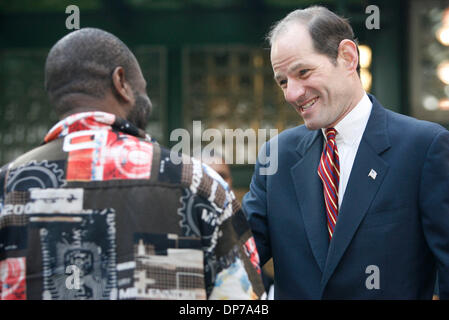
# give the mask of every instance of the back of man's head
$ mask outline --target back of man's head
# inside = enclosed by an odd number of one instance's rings
[[[51,103],[55,108],[56,113],[60,116],[69,113],[73,107],[73,95],[81,95],[101,99],[111,90],[113,85],[111,78],[112,73],[117,66],[121,66],[125,70],[128,82],[132,83],[140,72],[136,58],[126,45],[120,39],[105,31],[94,28],[84,28],[73,32],[64,37],[53,46],[48,55],[45,67],[45,87]]]

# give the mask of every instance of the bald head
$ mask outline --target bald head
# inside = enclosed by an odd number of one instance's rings
[[[50,51],[47,58],[45,68],[45,87],[51,102],[59,116],[69,113],[75,108],[80,96],[96,99],[104,99],[108,93],[116,96],[117,100],[120,101],[120,95],[114,90],[113,73],[117,67],[121,67],[123,77],[129,85],[133,93],[140,88],[140,93],[145,90],[145,85],[138,84],[139,80],[144,82],[138,63],[134,55],[122,41],[113,35],[103,30],[92,28],[85,28],[70,33],[57,42]],[[136,97],[129,98],[134,102]]]

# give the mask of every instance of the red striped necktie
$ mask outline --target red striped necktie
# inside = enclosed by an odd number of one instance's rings
[[[328,128],[326,131],[327,142],[322,154],[319,166],[318,167],[318,174],[322,180],[324,197],[326,209],[329,235],[330,240],[333,236],[338,214],[338,194],[340,170],[339,157],[335,139],[337,133],[334,128]]]

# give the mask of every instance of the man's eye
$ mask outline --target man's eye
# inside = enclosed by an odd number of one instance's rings
[[[304,76],[308,73],[310,69],[303,69],[301,70],[300,70],[299,74],[300,76]]]
[[[279,86],[283,87],[284,86],[287,84],[287,80],[280,80],[279,82]]]

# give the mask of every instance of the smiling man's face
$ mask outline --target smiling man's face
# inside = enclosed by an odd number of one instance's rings
[[[335,64],[328,56],[315,52],[312,39],[306,27],[299,23],[292,23],[286,31],[280,34],[275,38],[271,48],[271,59],[275,80],[282,89],[287,102],[292,105],[304,121],[307,128],[313,130],[335,126],[349,111],[351,105],[348,88],[351,85],[337,57]]]

